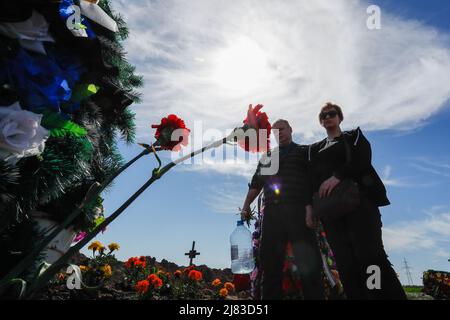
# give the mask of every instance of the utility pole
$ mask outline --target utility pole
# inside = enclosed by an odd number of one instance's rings
[[[403,268],[401,269],[405,269],[406,275],[407,275],[408,285],[412,286],[414,285],[410,270],[411,270],[411,268],[408,264],[408,263],[404,257],[403,265],[404,264]]]

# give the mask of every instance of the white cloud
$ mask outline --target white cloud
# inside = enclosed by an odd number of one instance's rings
[[[394,178],[393,179],[391,175],[392,171],[392,167],[389,165],[387,165],[383,170],[381,178],[383,182],[386,186],[401,187],[406,186],[405,182],[404,182],[400,179]]]
[[[392,166],[388,165],[384,167],[381,175],[381,179],[385,186],[391,187],[404,188],[419,188],[432,187],[438,184],[436,181],[432,182],[421,182],[423,181],[418,182],[417,179],[414,181],[409,177],[402,177],[400,178],[392,176]]]
[[[249,179],[251,178],[256,169],[257,164],[251,164],[241,160],[237,159],[236,161],[234,160],[214,163],[206,162],[200,164],[186,165],[180,167],[179,166],[180,170],[190,171],[213,172],[228,175],[240,176]]]
[[[129,59],[137,65],[137,71],[145,76],[144,104],[136,107],[139,138],[151,136],[149,125],[169,113],[175,113],[184,118],[188,126],[196,120],[207,121],[210,127],[219,129],[232,128],[241,124],[249,103],[262,103],[271,120],[282,117],[289,120],[300,137],[309,142],[324,134],[317,122],[318,109],[325,101],[332,100],[343,106],[346,118],[343,127],[350,128],[359,125],[365,130],[376,130],[392,128],[411,129],[421,125],[428,118],[439,111],[450,98],[450,42],[448,36],[414,21],[406,21],[383,11],[382,30],[367,30],[367,2],[354,0],[250,1],[133,1],[117,0],[114,7],[126,17],[131,35],[126,45]]]
[[[204,204],[209,207],[210,210],[215,213],[232,214],[238,214],[239,212],[238,207],[242,206],[243,202],[244,202],[247,190],[244,185],[238,185],[234,183],[226,183],[218,187],[214,186],[210,187],[204,200]]]
[[[435,253],[433,254],[440,257],[446,252],[444,248],[448,248],[450,241],[450,212],[446,211],[449,208],[442,206],[437,206],[424,211],[426,217],[420,220],[399,222],[383,228],[383,238],[385,246],[388,252],[411,252],[423,250],[428,250]]]
[[[191,171],[209,173],[214,172],[230,176],[242,177],[248,180],[252,177],[257,167],[258,161],[261,159],[262,153],[250,153],[246,152],[238,144],[222,144],[220,147],[214,148],[197,155],[193,158],[186,160],[177,166],[178,170],[185,171]],[[206,125],[197,122],[195,126],[196,130],[194,135],[192,135],[187,146],[182,149],[180,153],[171,153],[172,160],[178,159],[193,152],[222,139],[223,137],[228,136],[230,132],[217,130],[209,130],[201,131]],[[275,145],[275,141],[271,141],[271,145]]]
[[[408,164],[412,167],[420,171],[433,174],[434,175],[442,177],[450,178],[450,162],[446,159],[434,159],[427,157],[417,157],[411,159],[415,162]]]
[[[450,251],[446,251],[441,249],[436,252],[436,255],[441,258],[448,259],[450,256]]]

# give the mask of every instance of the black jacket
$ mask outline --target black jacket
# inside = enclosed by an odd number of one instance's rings
[[[358,183],[362,192],[378,206],[385,206],[390,204],[386,194],[386,188],[371,163],[372,152],[370,144],[363,134],[359,127],[355,130],[343,132],[341,136],[335,139],[338,143],[322,151],[328,139],[326,139],[309,146],[308,155],[308,160],[310,164],[310,170],[313,187],[314,192],[317,191],[322,183],[333,175],[341,180],[349,178]],[[344,138],[350,150],[350,162],[347,162],[346,150],[344,142]]]
[[[250,189],[259,189],[264,188],[264,199],[265,205],[272,204],[301,204],[303,205],[312,204],[312,194],[311,185],[312,185],[308,171],[307,151],[309,147],[299,145],[293,142],[287,147],[281,148],[276,148],[274,151],[264,155],[263,159],[268,156],[270,160],[279,156],[279,169],[275,174],[269,175],[265,175],[260,172],[263,167],[270,167],[272,160],[268,163],[264,165],[260,162],[249,186]]]

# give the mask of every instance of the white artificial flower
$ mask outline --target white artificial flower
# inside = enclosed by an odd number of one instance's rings
[[[36,114],[30,111],[22,110],[18,102],[8,107],[4,107],[0,106],[0,158],[14,164],[21,158],[33,156],[42,153],[45,147],[45,143],[48,137],[49,132],[40,125],[42,117],[42,114]]]
[[[14,39],[18,39],[23,48],[46,55],[46,53],[43,42],[55,42],[54,38],[48,33],[49,25],[44,16],[33,9],[32,15],[29,19],[19,22],[8,22],[0,23],[0,34]]]
[[[116,22],[107,14],[103,10],[98,4],[99,1],[88,0],[84,0],[80,2],[81,12],[84,16],[110,30],[114,32],[118,32],[119,30]]]

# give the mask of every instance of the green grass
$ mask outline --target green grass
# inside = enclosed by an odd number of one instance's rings
[[[423,293],[422,292],[423,287],[421,286],[403,286],[403,288],[407,296],[408,300],[434,300],[432,297],[427,295]]]
[[[422,286],[405,286],[403,287],[405,292],[408,293],[420,293],[423,288]]]

